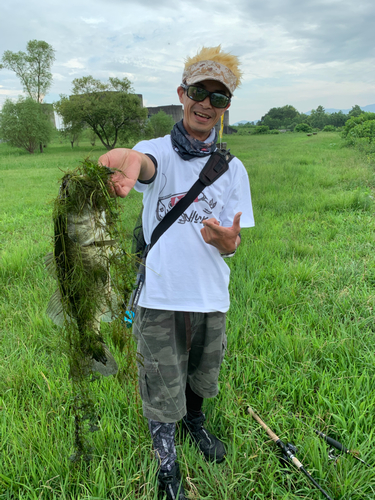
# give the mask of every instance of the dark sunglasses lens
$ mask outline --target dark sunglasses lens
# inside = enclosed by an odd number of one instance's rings
[[[210,98],[211,104],[215,107],[219,108],[223,108],[227,106],[229,102],[230,98],[222,94],[217,93],[213,93]]]
[[[209,94],[206,90],[198,87],[193,86],[189,86],[187,92],[188,97],[198,102],[200,102],[204,100]]]
[[[187,94],[189,98],[195,101],[200,102],[206,99],[207,96],[210,96],[210,101],[213,106],[219,108],[223,108],[227,106],[230,102],[230,98],[223,94],[217,93],[212,93],[202,88],[194,86],[189,86],[187,89]]]

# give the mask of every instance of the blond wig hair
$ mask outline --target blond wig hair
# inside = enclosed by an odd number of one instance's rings
[[[185,60],[185,71],[187,71],[189,67],[199,62],[204,61],[213,61],[222,65],[229,69],[236,77],[236,88],[241,84],[243,74],[240,68],[240,62],[238,57],[226,52],[221,51],[221,45],[219,45],[215,47],[203,47],[195,56],[191,57],[187,57]]]

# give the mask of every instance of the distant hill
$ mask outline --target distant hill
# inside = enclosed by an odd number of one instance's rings
[[[330,114],[333,113],[341,111],[345,114],[348,114],[351,110],[353,108],[347,109],[346,109],[325,108],[325,112]],[[363,111],[366,112],[375,112],[375,104],[372,104],[364,106],[360,106]],[[256,120],[242,120],[232,124],[232,126],[236,126],[251,122],[257,123],[260,119]],[[311,110],[306,112],[303,114],[309,115],[311,114]]]

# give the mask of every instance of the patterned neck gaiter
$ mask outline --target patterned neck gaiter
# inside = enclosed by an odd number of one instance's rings
[[[214,140],[207,143],[194,138],[186,131],[183,125],[183,120],[175,124],[171,132],[171,139],[174,150],[176,151],[183,160],[189,160],[196,157],[201,157],[208,156],[216,150],[217,134],[215,130]]]

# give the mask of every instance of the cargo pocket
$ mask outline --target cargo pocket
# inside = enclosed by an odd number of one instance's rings
[[[160,374],[157,361],[152,361],[144,357],[142,361],[139,365],[139,380],[140,394],[143,401],[155,409],[164,410],[166,409],[166,403],[163,389],[164,385]]]

